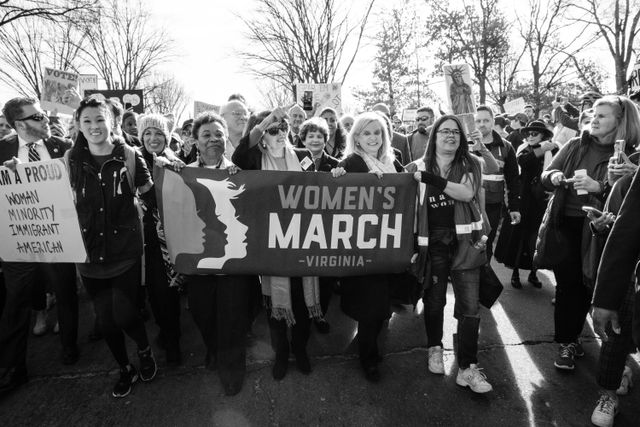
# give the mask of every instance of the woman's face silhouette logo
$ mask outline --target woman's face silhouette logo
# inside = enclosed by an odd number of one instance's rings
[[[248,227],[239,221],[236,211],[232,201],[245,191],[244,185],[237,188],[236,184],[226,179],[220,181],[203,178],[196,179],[209,193],[215,205],[216,220],[224,227],[223,231],[225,243],[222,256],[216,257],[205,256],[205,245],[212,240],[219,240],[219,233],[215,239],[208,235],[208,230],[215,230],[219,228],[203,221],[211,214],[197,204],[193,189],[187,186],[180,175],[173,173],[165,173],[162,188],[165,211],[172,213],[163,217],[169,252],[174,263],[178,255],[204,255],[197,263],[197,268],[208,269],[221,269],[228,260],[245,258],[247,254],[247,246],[246,242]],[[198,215],[193,214],[198,211]]]

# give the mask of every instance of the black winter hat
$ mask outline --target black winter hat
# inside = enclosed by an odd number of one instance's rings
[[[530,131],[536,131],[541,133],[545,135],[546,139],[550,139],[554,136],[553,132],[548,129],[545,124],[542,120],[533,120],[525,127],[521,129],[521,132],[526,133]]]

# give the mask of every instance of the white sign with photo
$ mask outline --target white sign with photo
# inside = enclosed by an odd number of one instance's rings
[[[58,113],[73,114],[74,108],[70,105],[71,97],[67,90],[74,89],[78,90],[78,81],[79,75],[72,72],[57,70],[50,68],[45,68],[45,73],[43,77],[43,90],[41,98],[41,106],[46,110],[52,111],[56,110]]]

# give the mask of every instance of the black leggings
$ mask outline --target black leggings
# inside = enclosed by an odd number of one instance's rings
[[[118,276],[106,279],[98,279],[82,276],[84,285],[93,302],[98,324],[112,353],[121,368],[129,364],[123,331],[136,342],[139,350],[147,349],[149,344],[144,324],[136,304],[141,267],[139,261],[129,269]]]

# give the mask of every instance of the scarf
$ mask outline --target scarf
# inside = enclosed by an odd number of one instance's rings
[[[289,277],[273,276],[263,276],[261,278],[261,286],[265,307],[271,311],[271,317],[277,320],[285,320],[288,326],[295,325],[295,317],[292,310],[291,293],[291,283]],[[302,277],[303,290],[305,303],[309,313],[309,318],[320,319],[324,318],[322,312],[320,305],[319,278],[315,277]],[[285,147],[284,152],[284,157],[287,171],[303,171],[295,151],[290,147]],[[265,149],[262,155],[262,170],[280,170],[274,157]]]
[[[365,162],[367,166],[370,171],[385,173],[397,173],[395,168],[392,160],[387,156],[386,160],[383,162],[375,158],[364,152],[360,151],[358,153],[362,158]]]

